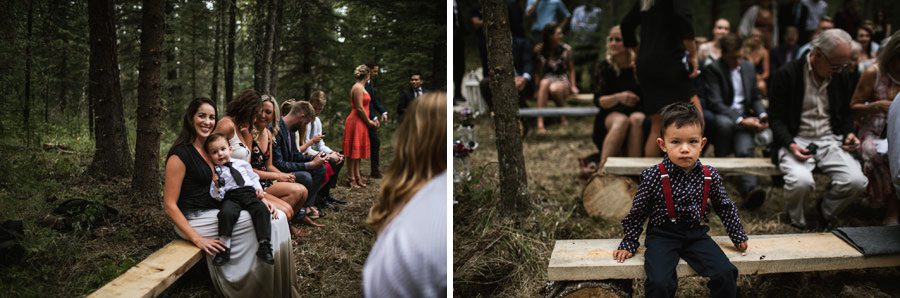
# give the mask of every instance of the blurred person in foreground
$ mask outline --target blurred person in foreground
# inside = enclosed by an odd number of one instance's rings
[[[446,104],[446,94],[442,92],[427,93],[412,103],[397,130],[394,158],[381,183],[380,195],[369,212],[367,221],[377,233],[377,239],[366,262],[363,272],[364,297],[445,297],[447,290],[447,199],[446,154],[447,143],[446,126],[447,115]]]

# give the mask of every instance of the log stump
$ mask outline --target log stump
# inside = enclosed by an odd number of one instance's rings
[[[629,297],[633,295],[632,286],[632,280],[605,280],[595,281],[579,281],[553,282],[545,288],[546,293],[543,297],[552,298],[595,298],[593,297],[608,298]]]
[[[628,213],[632,205],[633,197],[637,190],[637,183],[632,179],[628,177],[613,175],[608,175],[604,176],[595,176],[591,178],[583,190],[582,195],[584,207],[589,216],[600,217],[613,222],[621,221]]]

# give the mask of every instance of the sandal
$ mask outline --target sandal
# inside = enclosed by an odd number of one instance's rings
[[[326,225],[317,223],[310,218],[305,216],[302,220],[302,223],[308,225],[315,227],[321,228],[322,227],[326,227],[324,226]]]
[[[356,179],[350,178],[348,178],[348,188],[349,186],[352,190],[353,189],[361,188],[363,186],[358,185]]]
[[[320,218],[320,214],[318,210],[314,207],[307,207],[307,213],[308,217],[312,219],[316,219]]]

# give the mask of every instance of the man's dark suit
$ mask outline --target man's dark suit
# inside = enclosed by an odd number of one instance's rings
[[[397,109],[397,120],[398,122],[402,121],[403,116],[409,105],[416,99],[415,92],[412,88],[407,88],[403,90],[402,89],[400,94]],[[425,88],[419,87],[420,91],[418,91],[422,94],[429,92]]]
[[[759,91],[756,86],[756,73],[752,64],[745,60],[739,60],[742,93],[743,97],[743,111],[737,111],[731,108],[735,98],[735,89],[732,82],[731,73],[723,59],[718,59],[702,72],[703,76],[702,94],[706,97],[707,109],[713,116],[707,120],[707,125],[711,125],[712,137],[715,149],[715,155],[721,157],[734,153],[736,157],[752,157],[753,153],[755,131],[748,130],[740,126],[736,121],[741,117],[758,117],[765,112]],[[741,193],[745,194],[756,188],[757,180],[756,176],[740,176]]]
[[[273,165],[284,173],[293,173],[297,182],[307,187],[308,195],[305,206],[315,206],[316,198],[325,176],[325,171],[324,167],[320,167],[313,169],[309,169],[307,163],[313,159],[300,153],[294,140],[294,131],[290,131],[283,120],[279,120],[279,132],[275,137],[273,149]]]
[[[777,41],[781,44],[786,33],[787,27],[792,26],[797,28],[799,35],[799,39],[798,44],[801,45],[809,41],[810,32],[806,31],[806,22],[808,17],[809,11],[808,7],[797,0],[796,6],[791,1],[778,6],[778,17],[777,24],[780,36],[782,40]]]
[[[370,147],[371,149],[370,154],[371,168],[370,175],[378,177],[380,176],[379,161],[380,141],[378,135],[378,128],[374,127],[369,127],[368,132],[370,140]],[[377,118],[381,115],[386,112],[386,109],[381,105],[377,95],[377,91],[374,87],[371,80],[366,83],[365,88],[371,99],[369,105],[369,119]]]

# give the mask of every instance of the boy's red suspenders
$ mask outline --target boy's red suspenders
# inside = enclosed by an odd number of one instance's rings
[[[668,217],[672,223],[676,221],[676,215],[669,176],[663,163],[657,164],[661,174],[661,180],[663,188],[663,193],[665,198]],[[703,218],[707,204],[709,192],[711,187],[711,173],[706,165],[701,165],[702,167],[704,178],[704,185],[703,189],[700,213],[701,220]]]

